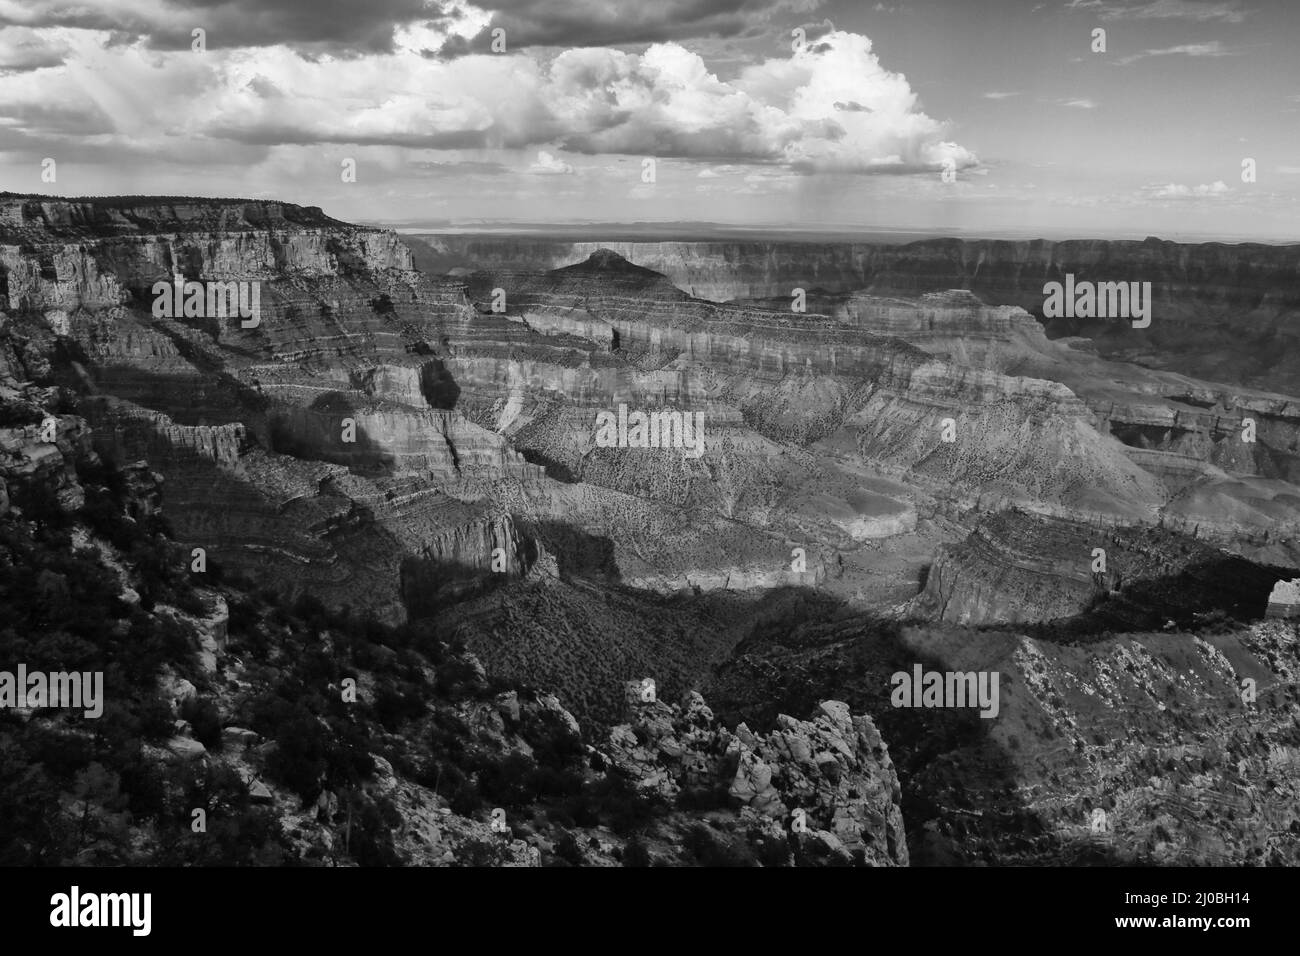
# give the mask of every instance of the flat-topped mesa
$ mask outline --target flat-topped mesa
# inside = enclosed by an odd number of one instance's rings
[[[1022,331],[1042,337],[1041,328],[1029,313],[1019,307],[989,305],[969,290],[956,289],[923,294],[915,299],[876,296],[857,292],[844,296],[831,297],[830,305],[836,319],[871,331],[912,336],[918,333],[941,334],[1005,334],[1014,331]]]
[[[319,210],[283,203],[201,200],[152,200],[134,197],[76,200],[10,196],[0,201],[0,306],[8,311],[93,310],[133,304],[148,309],[154,284],[181,274],[192,280],[243,280],[268,282],[279,279],[347,276],[358,272],[412,274],[410,251],[395,233],[338,222]]]
[[[318,207],[304,207],[285,202],[230,199],[126,196],[116,197],[68,198],[0,193],[0,242],[24,241],[79,240],[136,234],[200,232],[233,232],[299,228],[352,229],[358,228],[328,216]]]
[[[1266,613],[1266,618],[1273,619],[1289,619],[1300,618],[1300,577],[1289,581],[1283,580],[1277,581],[1269,597]]]

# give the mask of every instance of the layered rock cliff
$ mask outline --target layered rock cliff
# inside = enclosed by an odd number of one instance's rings
[[[964,542],[940,548],[928,573],[925,586],[909,609],[912,613],[961,625],[1069,621],[1072,630],[1134,630],[1162,627],[1167,621],[1188,627],[1213,614],[1245,621],[1259,620],[1272,604],[1269,594],[1283,569],[1269,569],[1230,555],[1199,540],[1163,529],[1090,526],[1062,519],[1005,511],[985,518]]]
[[[1041,318],[1045,283],[1073,274],[1078,280],[1151,282],[1155,315],[1150,329],[1135,331],[1122,322],[1061,320],[1050,327],[1054,334],[1083,334],[1101,338],[1109,354],[1138,357],[1145,363],[1218,381],[1248,381],[1266,388],[1300,394],[1300,365],[1294,358],[1300,343],[1300,256],[1294,246],[1213,243],[1183,244],[1151,238],[1141,242],[1112,240],[1028,241],[932,239],[900,244],[737,241],[723,242],[574,242],[474,236],[420,236],[434,254],[431,261],[444,269],[473,262],[471,268],[550,269],[581,261],[599,247],[607,247],[638,264],[665,274],[675,285],[699,297],[717,301],[790,296],[794,288],[840,293],[861,290],[874,294],[912,296],[951,289],[969,289],[989,304],[1018,306]]]

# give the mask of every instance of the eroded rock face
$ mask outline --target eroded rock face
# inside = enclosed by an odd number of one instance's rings
[[[790,822],[799,839],[819,841],[836,855],[873,865],[908,865],[900,804],[901,792],[887,749],[869,716],[852,716],[846,703],[825,700],[806,721],[780,714],[771,733],[755,734],[742,722],[733,733],[716,723],[701,695],[690,691],[679,705],[643,700],[643,683],[635,680],[628,687],[630,722],[612,728],[603,757],[640,788],[652,790],[670,801],[686,790],[705,791],[723,787],[743,819],[757,818],[781,825]]]
[[[583,414],[604,392],[612,402],[685,405],[702,410],[711,429],[762,473],[767,451],[745,434],[748,427],[778,445],[798,444],[834,454],[852,440],[856,455],[936,489],[1005,489],[1012,499],[1033,500],[1059,511],[1154,523],[1160,513],[1173,525],[1215,537],[1236,548],[1255,549],[1275,525],[1293,488],[1254,480],[1248,493],[1226,476],[1291,475],[1298,438],[1295,402],[1285,396],[1196,382],[1181,376],[1137,370],[1049,341],[1029,312],[1011,306],[989,307],[965,290],[923,294],[919,299],[816,293],[803,314],[778,299],[722,304],[690,299],[655,274],[605,253],[543,275],[501,270],[470,279],[469,296],[485,301],[490,289],[508,290],[507,313],[582,315],[568,329],[606,343],[605,325],[615,332],[617,348],[676,360],[633,376],[594,348],[589,364],[545,384],[566,396],[565,408],[531,403],[526,382],[537,370],[512,380],[489,380],[474,368],[462,369],[477,394],[499,393],[495,407],[509,409],[497,427],[576,478],[627,488],[627,478],[602,472],[606,456],[583,440]],[[661,498],[643,472],[637,493]],[[1250,418],[1249,442],[1238,426]],[[1254,503],[1280,497],[1276,508]]]
[[[917,301],[856,299],[852,312],[828,302],[825,311],[792,312],[788,303],[720,304],[690,298],[656,274],[607,251],[551,273],[490,272],[469,277],[466,293],[486,311],[493,290],[504,290],[506,316],[526,325],[541,315],[566,317],[563,334],[590,337],[582,363],[547,374],[544,363],[491,365],[481,356],[454,359],[447,367],[463,384],[466,414],[491,423],[557,477],[612,488],[676,508],[703,505],[741,523],[844,549],[918,530],[915,506],[862,482],[900,476],[924,495],[958,492],[977,496],[992,487],[1010,500],[1047,502],[1052,508],[1153,522],[1167,493],[1158,480],[1131,460],[1120,442],[1100,430],[1092,409],[1067,387],[1053,380],[1010,374],[929,352],[892,333],[931,330],[942,341],[1012,336],[1047,343],[1032,318],[1018,309],[990,309],[967,295],[951,294]],[[656,450],[640,454],[596,447],[595,415],[620,406],[698,410],[709,437],[698,461]],[[778,582],[781,572],[732,566],[708,574],[688,573],[677,580]],[[845,475],[844,460],[870,466]],[[636,580],[674,580],[661,571]],[[552,323],[549,338],[561,339],[560,325]],[[600,525],[577,518],[590,531]]]
[[[1205,398],[1192,382],[1142,382],[1116,402],[1104,370],[1079,374],[1024,310],[987,306],[966,291],[890,299],[808,280],[809,310],[793,312],[787,299],[713,303],[676,288],[668,277],[605,248],[550,272],[488,268],[454,281],[422,275],[396,235],[335,222],[316,210],[271,203],[123,201],[95,203],[11,202],[0,227],[10,303],[44,344],[17,358],[31,371],[61,339],[86,357],[77,383],[98,393],[84,403],[101,455],[153,461],[168,483],[168,512],[187,544],[213,549],[219,560],[337,600],[352,599],[389,619],[403,615],[409,560],[444,559],[447,540],[493,552],[457,551],[452,565],[489,569],[502,540],[490,527],[502,511],[528,529],[565,527],[564,534],[508,551],[508,574],[527,573],[518,555],[552,553],[560,569],[581,563],[556,543],[582,534],[611,542],[607,570],[634,586],[666,593],[830,585],[858,600],[871,586],[851,558],[882,542],[949,537],[921,515],[956,515],[996,500],[1078,518],[1153,523],[1162,518],[1237,548],[1283,554],[1290,486],[1271,479],[1288,475],[1289,405],[1264,396],[1218,395],[1215,402],[1259,414],[1259,448],[1242,452],[1225,425],[1174,414],[1180,431],[1148,435],[1179,401]],[[151,284],[180,272],[189,278],[259,281],[262,313],[255,327],[213,318],[159,318],[148,309]],[[674,410],[701,417],[703,452],[599,446],[596,417],[622,407]]]
[[[409,251],[391,232],[355,228],[325,216],[320,210],[283,204],[224,201],[173,204],[164,200],[71,202],[5,199],[0,214],[0,269],[5,274],[9,310],[93,310],[123,304],[161,279],[168,281],[177,270],[190,278],[280,279],[288,275],[314,277],[338,274],[344,268],[412,268]]]
[[[1266,617],[1271,618],[1277,618],[1286,619],[1300,617],[1300,579],[1294,579],[1289,581],[1278,581],[1269,596]]]
[[[353,227],[309,209],[274,203],[134,201],[71,202],[7,200],[0,221],[0,274],[21,333],[4,359],[19,381],[62,373],[51,360],[60,341],[83,357],[77,387],[95,393],[81,402],[99,452],[118,465],[144,459],[166,482],[167,515],[186,545],[201,547],[228,568],[256,573],[292,592],[302,590],[367,607],[389,621],[403,616],[403,568],[430,564],[457,567],[463,576],[524,573],[542,550],[522,541],[489,493],[494,482],[535,483],[542,475],[499,436],[468,420],[445,399],[434,351],[447,349],[441,323],[461,324],[472,312],[459,286],[424,282],[412,271],[409,252],[393,233]],[[260,282],[261,319],[252,327],[216,318],[167,318],[152,315],[151,285],[179,273],[191,279]],[[52,450],[34,446],[13,452],[18,471],[53,468]]]
[[[1090,526],[1062,519],[1006,510],[985,518],[964,542],[939,549],[923,590],[909,608],[913,613],[960,625],[1061,621],[1087,617],[1114,630],[1156,628],[1171,620],[1186,626],[1214,611],[1225,612],[1243,621],[1258,620],[1275,601],[1267,596],[1280,571],[1261,567],[1199,540],[1162,529]]]
[[[40,423],[18,428],[0,428],[0,479],[4,480],[6,501],[11,504],[36,503],[50,495],[59,509],[66,512],[74,511],[84,503],[84,492],[76,476],[76,458],[91,455],[91,433],[84,420],[75,416],[47,416]]]
[[[1156,313],[1149,335],[1105,321],[1062,323],[1058,333],[1104,336],[1110,350],[1138,349],[1152,364],[1218,381],[1249,379],[1262,387],[1300,394],[1295,316],[1300,308],[1296,247],[1217,243],[1187,244],[1151,239],[1139,242],[1110,240],[1030,241],[931,239],[906,243],[818,243],[767,241],[625,242],[600,243],[464,236],[422,236],[421,258],[433,268],[549,269],[577,262],[603,246],[664,275],[689,294],[716,301],[788,297],[796,286],[841,294],[866,289],[873,295],[914,296],[951,289],[968,289],[989,304],[1017,306],[1041,317],[1045,283],[1073,274],[1080,280],[1152,282]],[[1226,315],[1249,336],[1234,335],[1221,320]]]
[[[827,440],[864,395],[836,386],[837,376],[860,375],[879,389],[860,417],[894,433],[861,448],[862,455],[899,469],[916,468],[952,487],[1009,483],[1013,497],[1136,521],[1163,521],[1263,560],[1300,562],[1289,542],[1300,535],[1300,383],[1287,356],[1293,348],[1295,257],[1279,247],[1124,243],[1035,243],[928,241],[903,246],[775,243],[613,243],[604,251],[592,244],[464,237],[425,237],[415,245],[425,263],[444,268],[472,257],[498,287],[517,288],[529,311],[584,317],[570,328],[580,336],[582,323],[606,322],[622,347],[677,350],[687,361],[745,371],[745,380],[729,387],[747,422],[777,442]],[[1153,282],[1159,324],[1139,332],[1125,322],[1081,321],[1050,342],[1040,322],[1043,284],[1069,272],[1079,278]],[[599,288],[591,276],[617,252],[695,295],[730,303],[688,301],[638,272],[622,271],[618,286]],[[955,420],[963,449],[929,445],[944,418]],[[674,400],[701,401],[697,388],[679,379],[655,384]],[[929,386],[923,364],[899,348],[905,341],[940,360],[930,372],[941,387]],[[790,313],[793,288],[808,291],[807,313]],[[1039,380],[1038,391],[998,382],[1006,378]],[[522,270],[556,268],[543,285]],[[793,382],[801,374],[816,376],[816,390]],[[1048,397],[1064,385],[1070,398]],[[996,373],[982,380],[970,368]],[[1249,257],[1249,277],[1238,267]],[[599,251],[595,266],[582,261]]]

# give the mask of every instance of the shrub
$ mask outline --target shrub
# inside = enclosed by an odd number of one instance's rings
[[[572,832],[565,832],[555,844],[555,854],[573,866],[582,866],[585,861],[581,848]]]
[[[785,836],[779,837],[764,834],[757,837],[755,845],[758,860],[763,867],[785,867],[790,864],[791,852],[789,838]]]
[[[187,700],[183,703],[180,712],[181,717],[191,724],[195,738],[210,750],[220,749],[222,737],[220,716],[216,706],[210,699],[195,697]]]
[[[348,852],[359,865],[366,866],[392,866],[401,865],[402,861],[394,846],[390,821],[396,810],[388,800],[385,804],[378,804],[359,792],[350,792],[347,797],[351,802],[352,818],[348,847]]]
[[[756,866],[758,862],[748,846],[728,840],[715,834],[707,827],[701,824],[696,824],[687,830],[683,843],[687,850],[702,867],[749,867]]]
[[[486,839],[478,839],[466,842],[459,847],[457,853],[459,861],[462,865],[474,867],[491,867],[500,866],[508,860],[509,856],[504,844],[498,840]]]
[[[404,685],[395,686],[387,681],[382,681],[377,688],[374,709],[376,717],[385,728],[391,732],[396,732],[405,721],[417,719],[425,714],[426,708],[422,695],[411,685]]]
[[[450,807],[455,814],[462,816],[472,816],[481,810],[483,806],[483,799],[477,787],[470,780],[466,779],[456,786],[452,792],[449,801]]]
[[[623,852],[623,866],[628,867],[651,867],[651,859],[648,851],[643,843],[638,839],[634,837],[626,845]]]
[[[286,785],[306,801],[314,799],[320,791],[320,782],[327,769],[328,742],[325,729],[317,718],[308,712],[297,710],[290,719],[279,728],[276,737],[277,746],[274,758],[268,765],[268,770],[274,778]]]
[[[525,755],[517,752],[510,754],[500,761],[490,760],[483,763],[478,775],[478,787],[484,799],[495,806],[521,806],[531,802],[537,797],[530,785],[534,778],[535,763]]]

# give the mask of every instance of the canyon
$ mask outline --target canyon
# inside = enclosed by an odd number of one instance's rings
[[[796,805],[810,810],[822,854],[883,865],[997,862],[1295,862],[1298,634],[1286,585],[1300,567],[1300,379],[1294,369],[1297,254],[1287,247],[931,240],[907,244],[580,243],[458,236],[403,237],[281,202],[131,198],[82,201],[0,195],[0,516],[21,520],[38,488],[72,512],[85,503],[73,461],[97,459],[141,487],[137,509],[164,514],[177,546],[283,600],[401,628],[427,622],[499,680],[556,694],[603,765],[670,802],[702,789],[771,838]],[[917,666],[1002,673],[1002,708],[995,720],[891,708],[888,675]],[[1151,327],[1042,319],[1042,285],[1064,276],[1153,283]],[[153,313],[151,287],[178,274],[200,282],[260,282],[260,321]],[[649,415],[673,410],[702,423],[703,449],[600,442],[598,424],[624,407]],[[624,687],[648,674],[673,705],[627,707]],[[1083,822],[1101,805],[1115,826],[1095,840]],[[1260,687],[1248,706],[1239,697],[1244,677]]]

